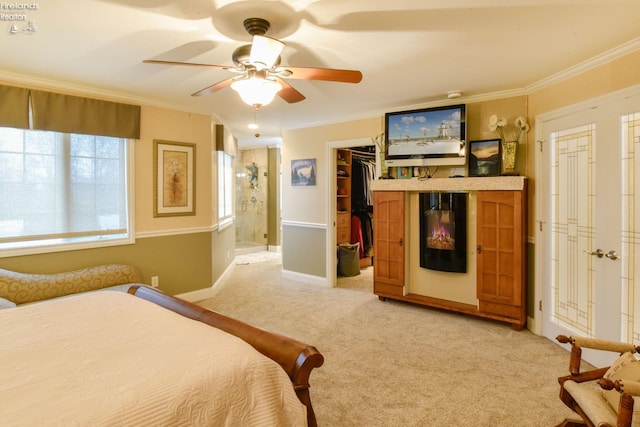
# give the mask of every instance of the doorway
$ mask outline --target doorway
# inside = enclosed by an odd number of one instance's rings
[[[338,230],[338,201],[340,198],[338,185],[336,177],[338,176],[338,151],[345,149],[360,151],[366,154],[376,164],[376,169],[375,176],[379,176],[380,171],[379,167],[378,154],[375,149],[374,143],[369,138],[362,138],[360,139],[331,142],[327,144],[326,158],[328,158],[326,172],[329,204],[328,202],[326,241],[327,245],[326,251],[327,257],[327,267],[326,274],[328,286],[333,287],[337,286],[338,270],[338,261],[337,250],[338,240],[337,236]],[[355,278],[345,278],[344,283],[351,282],[357,283],[355,287],[361,288],[367,285],[362,283],[362,280],[372,282],[370,287],[372,290],[373,276],[373,267],[371,266],[365,270],[368,274],[363,274],[362,277],[355,276]],[[352,209],[350,208],[348,213],[351,214]],[[371,280],[367,279],[370,274]],[[357,150],[360,146],[361,150]]]
[[[538,120],[538,141],[542,146],[537,157],[539,241],[536,245],[537,273],[537,289],[542,298],[542,334],[554,342],[557,334],[582,336],[638,343],[640,339],[640,311],[640,303],[633,298],[640,290],[640,274],[636,272],[640,266],[640,238],[635,237],[640,228],[640,195],[635,195],[635,177],[640,177],[640,155],[635,155],[636,148],[640,149],[640,88],[636,87],[541,116]],[[597,366],[606,366],[616,356],[596,351],[584,351],[583,358]]]
[[[239,151],[235,164],[236,227],[235,231],[236,239],[236,254],[239,255],[268,250],[268,184],[267,180],[268,160],[268,149],[264,147]]]

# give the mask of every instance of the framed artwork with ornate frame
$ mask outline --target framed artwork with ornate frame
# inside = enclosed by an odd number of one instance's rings
[[[160,140],[153,140],[154,204],[154,217],[182,216],[195,215],[196,211],[195,186],[195,160],[196,148],[194,143],[190,143]]]

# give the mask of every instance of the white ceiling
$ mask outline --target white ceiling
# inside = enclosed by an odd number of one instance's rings
[[[9,34],[11,23],[23,30],[27,22],[1,20],[0,80],[84,91],[89,87],[94,93],[191,112],[214,115],[238,138],[241,148],[279,141],[282,130],[378,116],[387,111],[408,109],[446,100],[448,91],[462,91],[459,103],[499,92],[515,93],[603,54],[640,49],[640,0],[288,0],[274,1],[200,0],[180,1],[158,0],[26,0],[10,4],[38,6],[35,10],[0,10],[25,16],[36,25],[37,32]],[[206,97],[191,97],[192,93],[236,74],[217,69],[143,64],[144,58],[229,65],[234,48],[252,41],[241,23],[248,17],[262,17],[272,22],[268,35],[286,42],[281,64],[295,66],[353,69],[363,72],[363,82],[356,84],[288,79],[289,83],[307,97],[300,103],[288,104],[278,97],[257,114],[261,137],[257,138],[247,125],[254,121],[254,112],[230,87]]]

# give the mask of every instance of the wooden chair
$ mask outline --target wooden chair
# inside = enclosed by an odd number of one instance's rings
[[[640,352],[640,346],[618,342],[587,338],[560,335],[556,338],[560,343],[571,343],[571,350],[569,368],[570,375],[557,378],[560,384],[560,400],[583,419],[581,420],[566,419],[557,426],[578,426],[602,427],[609,426],[628,427],[632,426],[634,402],[633,396],[640,396],[640,382],[616,377],[616,373],[623,374],[622,366],[627,362],[622,360],[625,356],[627,361],[631,360],[640,367],[640,361],[636,361],[630,354]],[[589,348],[620,353],[621,357],[610,367],[600,368],[583,372],[580,371],[582,348]],[[619,393],[619,405],[616,411],[610,397],[605,395],[604,390],[615,390]]]

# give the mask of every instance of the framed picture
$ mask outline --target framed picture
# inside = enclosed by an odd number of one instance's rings
[[[291,186],[316,186],[316,159],[300,159],[291,161]]]
[[[409,166],[408,167],[404,166],[406,167],[398,167],[397,174],[397,178],[400,179],[411,179],[413,176],[413,167]]]
[[[154,203],[154,217],[195,215],[195,144],[160,140],[153,140]]]
[[[501,149],[501,140],[499,139],[478,140],[469,142],[469,169],[468,176],[473,177],[481,177],[496,176],[500,175]]]

